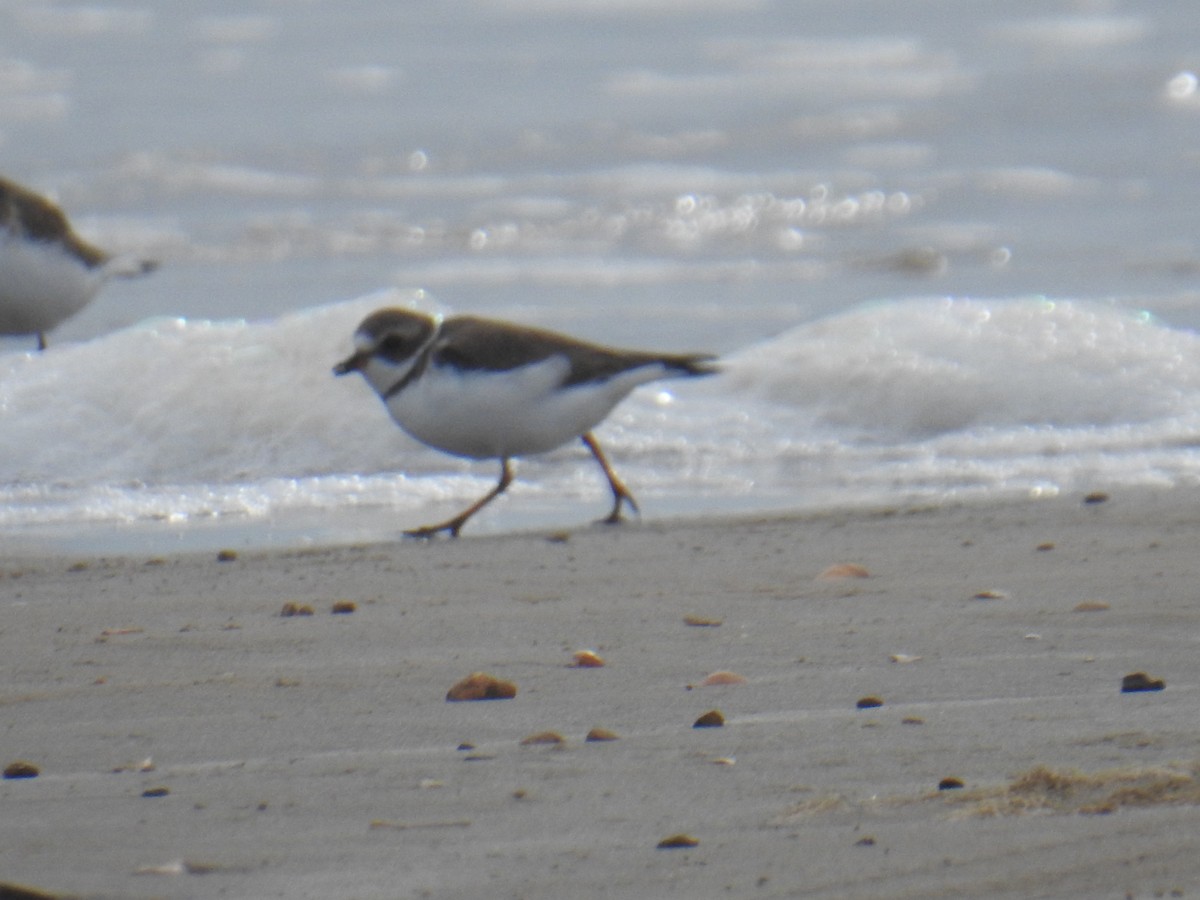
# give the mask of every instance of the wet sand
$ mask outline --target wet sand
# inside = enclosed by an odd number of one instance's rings
[[[0,764],[30,761],[40,775],[0,781],[0,880],[79,897],[495,898],[630,897],[1113,897],[1190,896],[1200,878],[1194,835],[1200,830],[1200,696],[1196,678],[1200,607],[1200,492],[1144,490],[1085,504],[1080,496],[1002,504],[843,512],[763,519],[704,520],[310,550],[99,558],[33,557],[0,561],[0,649],[2,657]],[[479,670],[516,683],[515,699],[446,703],[452,684]],[[1165,682],[1164,690],[1121,693],[1122,677],[1139,670]],[[572,667],[578,650],[593,650],[605,666]],[[699,715],[719,709],[724,727],[693,728]],[[704,685],[719,670],[745,677],[745,683]],[[693,846],[659,850],[659,841],[684,833]],[[617,740],[585,741],[591,728],[609,729]],[[521,743],[548,730],[562,743]],[[313,615],[280,615],[286,603]]]

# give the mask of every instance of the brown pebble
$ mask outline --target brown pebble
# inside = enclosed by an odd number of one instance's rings
[[[154,798],[168,796],[170,792],[168,787],[163,786],[159,786],[157,787],[149,788],[143,791],[141,796],[147,798]]]
[[[686,625],[693,627],[717,627],[724,623],[722,619],[712,618],[695,615],[686,615],[683,620]]]
[[[830,565],[817,576],[819,580],[834,580],[854,578],[866,578],[870,577],[868,570],[861,565],[850,563]]]
[[[283,604],[279,614],[282,617],[305,616],[310,616],[314,615],[314,610],[312,606],[307,604],[300,604],[290,601]]]
[[[1044,542],[1037,545],[1035,549],[1040,552],[1047,552],[1055,549],[1055,544],[1052,542]]]
[[[456,746],[456,750],[461,751],[470,751],[476,749],[476,745],[470,742],[463,742]]]
[[[856,706],[859,709],[864,709],[881,707],[884,702],[881,698],[874,696],[867,696],[861,698],[857,701]]]
[[[597,742],[614,741],[619,739],[619,735],[608,729],[597,727],[591,729],[585,737],[585,741],[592,742]]]
[[[864,836],[855,842],[855,846],[874,846],[877,840],[872,836]]]
[[[724,670],[720,670],[712,673],[705,678],[701,683],[702,686],[724,685],[737,685],[744,684],[748,681],[745,677],[733,672]]]
[[[357,607],[353,601],[347,600],[340,600],[333,603],[331,610],[331,614],[350,614],[355,612]]]
[[[238,559],[238,555],[237,551],[230,549],[223,549],[218,552],[216,557],[218,562],[230,562]]]
[[[475,672],[455,684],[446,695],[447,702],[510,699],[517,695],[517,687],[515,683],[503,680],[482,672]]]
[[[693,728],[703,728],[722,727],[725,723],[725,719],[722,713],[718,710],[714,709],[700,716],[694,723]]]
[[[569,667],[576,668],[587,668],[604,667],[606,664],[605,660],[596,652],[589,650],[581,650],[574,653]]]
[[[690,848],[698,846],[699,840],[685,833],[680,833],[663,839],[657,845],[657,849],[667,849]]]
[[[1161,691],[1165,689],[1165,682],[1160,679],[1152,679],[1144,672],[1139,671],[1127,675],[1122,679],[1121,692],[1146,692]]]
[[[519,741],[521,746],[542,745],[560,745],[565,744],[565,738],[559,733],[552,731],[545,731],[528,736]]]
[[[964,782],[960,779],[956,777],[947,777],[940,780],[938,784],[938,790],[943,791],[947,790],[960,789],[964,787]]]
[[[1086,612],[1105,611],[1111,608],[1107,602],[1095,600],[1079,602],[1073,609],[1074,612]]]
[[[39,775],[39,769],[35,764],[25,761],[18,760],[11,763],[4,768],[3,773],[3,778],[8,779],[17,779],[34,778]]]
[[[1007,599],[1007,595],[1005,592],[996,590],[983,590],[976,593],[972,596],[972,599],[981,600]]]
[[[906,716],[901,719],[901,724],[906,725],[924,725],[925,721],[922,717],[916,716]]]
[[[1108,493],[1101,491],[1094,491],[1084,496],[1083,501],[1084,504],[1097,504],[1107,502],[1110,498]]]

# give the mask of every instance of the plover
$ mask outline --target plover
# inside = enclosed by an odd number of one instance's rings
[[[661,378],[711,375],[718,370],[710,354],[661,354],[608,348],[549,331],[471,316],[458,316],[441,321],[420,312],[389,307],[364,318],[354,335],[355,352],[333,369],[336,376],[359,371],[381,398],[395,422],[417,441],[450,454],[475,459],[498,459],[501,464],[500,479],[493,489],[462,512],[446,521],[405,532],[411,536],[430,537],[442,531],[456,537],[467,520],[508,488],[513,478],[512,458],[547,452],[579,437],[603,470],[613,496],[613,507],[603,522],[619,522],[623,503],[638,511],[634,496],[616,475],[591,430],[636,386]]]
[[[47,332],[83,308],[109,278],[137,276],[157,267],[155,262],[125,255],[113,256],[81,239],[73,230],[60,208],[42,196],[0,176],[0,335],[36,334],[39,350],[45,350]]]

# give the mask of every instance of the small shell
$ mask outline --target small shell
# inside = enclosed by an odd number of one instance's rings
[[[576,668],[589,668],[604,667],[606,664],[605,660],[598,654],[590,650],[581,650],[574,653],[569,667]]]
[[[1005,592],[996,590],[982,590],[972,595],[972,599],[979,600],[988,600],[1007,599],[1008,596]]]
[[[1074,612],[1088,612],[1107,611],[1112,607],[1107,602],[1096,600],[1089,600],[1078,603],[1073,609]]]
[[[870,572],[863,566],[852,563],[843,563],[829,566],[817,576],[819,580],[834,580],[854,578],[870,578]]]
[[[701,683],[702,686],[725,685],[737,685],[744,684],[748,681],[745,677],[733,672],[724,670],[719,670],[708,675]]]
[[[680,833],[663,839],[657,845],[657,849],[667,849],[690,848],[698,846],[699,840],[685,833]]]
[[[552,731],[545,731],[528,736],[524,738],[519,742],[521,746],[542,745],[561,745],[565,743],[565,738],[559,733]]]
[[[482,672],[475,672],[458,682],[448,692],[445,699],[449,702],[506,699],[516,697],[517,687],[515,683],[503,680]]]

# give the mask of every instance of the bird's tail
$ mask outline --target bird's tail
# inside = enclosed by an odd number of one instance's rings
[[[134,278],[155,271],[160,265],[157,260],[148,259],[129,254],[124,254],[111,257],[104,263],[105,276],[113,278]]]
[[[705,376],[717,374],[722,370],[718,363],[718,357],[713,354],[682,354],[664,357],[661,361],[670,370],[670,374],[692,377]]]

